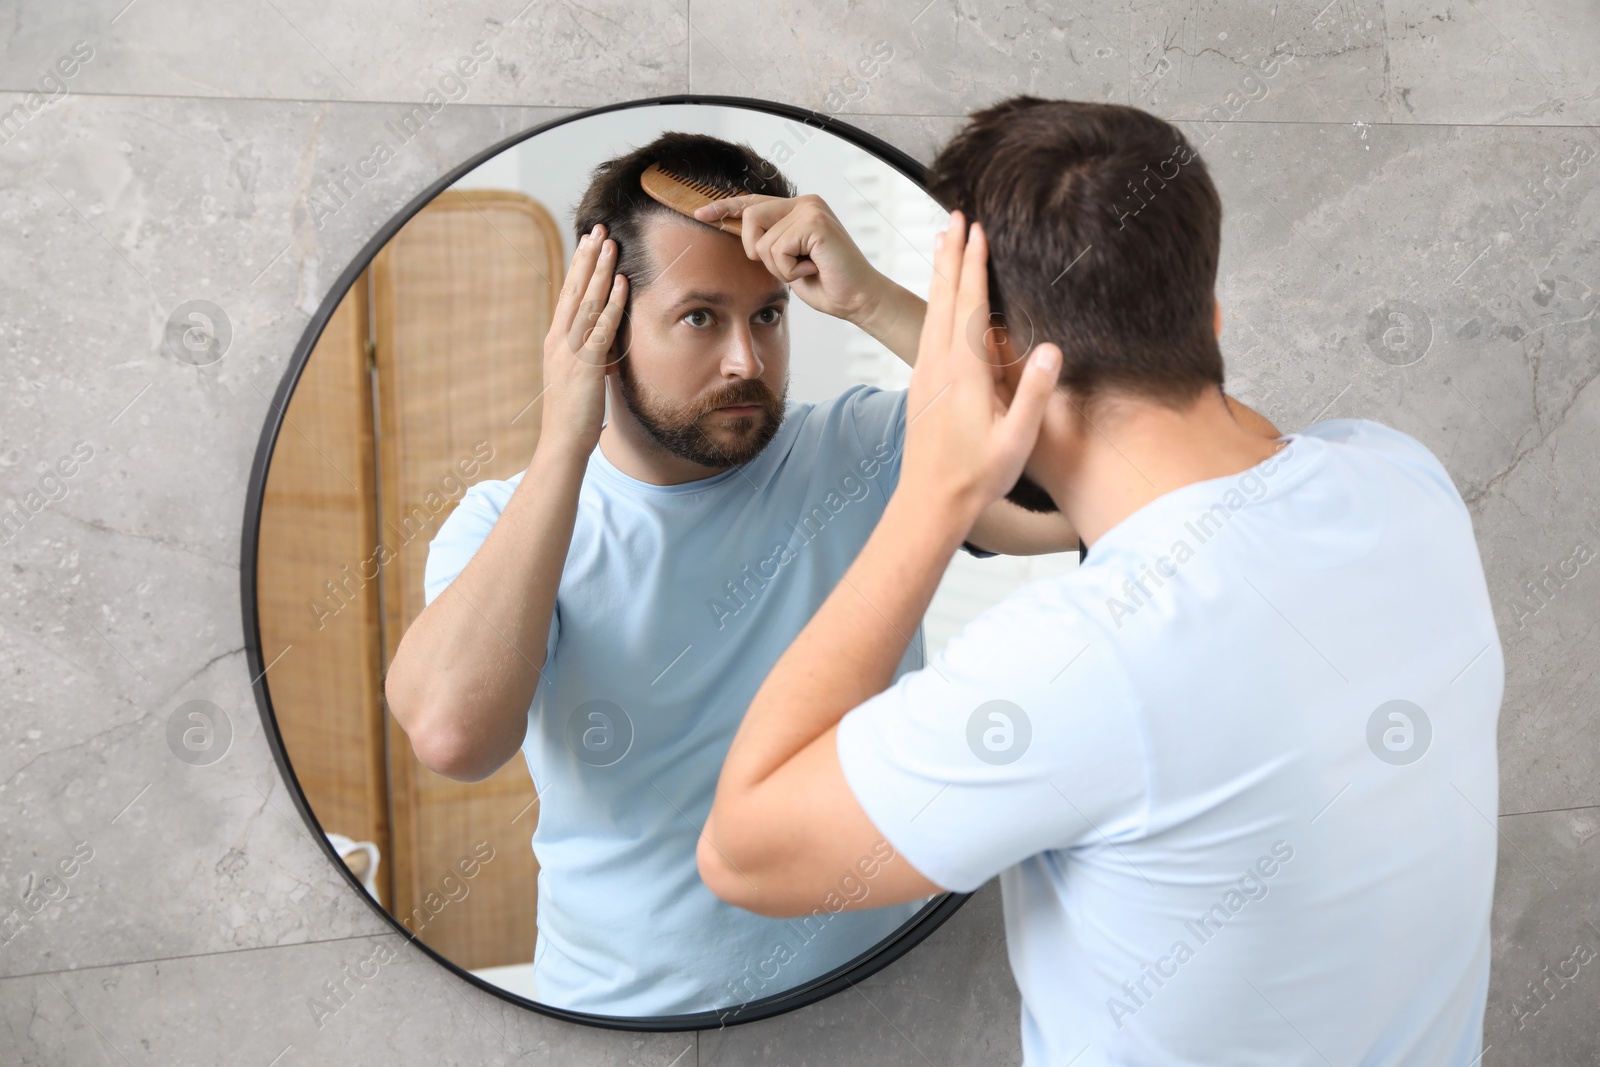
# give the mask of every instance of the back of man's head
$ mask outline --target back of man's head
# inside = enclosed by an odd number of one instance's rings
[[[990,306],[1001,315],[1017,359],[1036,341],[1053,341],[1064,353],[1059,382],[1090,407],[1107,394],[1129,394],[1182,409],[1203,390],[1223,384],[1223,364],[1214,329],[1214,288],[1220,241],[1221,202],[1203,163],[1178,128],[1140,109],[1119,105],[1018,96],[977,112],[931,164],[927,177],[931,193],[944,206],[982,224],[989,241]]]
[[[628,277],[630,298],[650,283],[665,264],[651,263],[643,239],[644,220],[653,215],[677,215],[643,191],[639,178],[650,165],[658,162],[680,175],[719,188],[783,197],[795,197],[797,189],[776,167],[745,144],[738,144],[705,134],[670,131],[624,155],[600,163],[591,171],[591,182],[580,201],[575,216],[575,235],[580,237],[601,223],[618,246],[617,271]]]

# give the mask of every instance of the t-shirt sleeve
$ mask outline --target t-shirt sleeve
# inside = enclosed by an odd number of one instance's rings
[[[923,669],[905,674],[888,689],[848,712],[838,724],[836,749],[847,784],[879,832],[922,873],[943,888],[966,893],[1029,857],[1050,850],[1111,846],[1143,832],[1147,816],[1148,775],[1136,693],[1106,633],[1063,597],[1059,581],[1032,582],[971,622]]]
[[[499,503],[513,487],[509,484],[480,482],[469,487],[459,503],[446,517],[435,536],[429,543],[423,581],[424,605],[430,605],[465,568],[484,541],[499,517],[503,504]],[[552,615],[547,643],[547,662],[553,659],[559,632],[559,601]]]
[[[886,503],[900,477],[905,427],[905,414],[908,395],[907,390],[885,390],[875,386],[859,385],[845,393],[843,413],[853,430],[862,457],[877,460],[880,464],[879,475],[873,479]]]
[[[877,481],[886,502],[897,484],[900,474],[907,422],[908,390],[886,390],[873,386],[859,386],[849,393],[847,409],[864,456],[882,459],[882,468]],[[961,548],[975,558],[987,558],[998,554],[963,541]]]
[[[498,518],[499,510],[490,499],[483,482],[469,487],[459,503],[446,517],[429,545],[424,570],[424,604],[429,605],[459,575],[484,541]]]

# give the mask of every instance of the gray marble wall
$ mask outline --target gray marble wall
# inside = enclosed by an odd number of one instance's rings
[[[1018,1062],[1017,1004],[993,885],[908,958],[852,991],[772,1021],[697,1034],[636,1035],[570,1026],[510,1006],[438,969],[373,915],[312,845],[271,759],[252,700],[239,623],[239,545],[249,466],[272,395],[298,338],[336,276],[384,219],[447,169],[502,137],[578,108],[679,91],[759,96],[833,112],[926,160],[968,109],[1019,92],[1131,103],[1187,124],[1220,187],[1227,212],[1220,286],[1231,390],[1289,430],[1326,416],[1372,416],[1422,439],[1444,460],[1471,507],[1506,650],[1496,950],[1483,1064],[1600,1063],[1600,973],[1588,967],[1541,1003],[1528,986],[1583,944],[1600,951],[1600,660],[1595,657],[1600,593],[1600,388],[1600,22],[1595,0],[1212,0],[1207,4],[1009,3],[981,0],[740,5],[727,0],[593,0],[589,3],[464,0],[209,4],[185,0],[5,0],[0,5],[0,113],[24,104],[24,119],[0,130],[0,497],[21,499],[77,447],[79,458],[0,555],[0,891],[7,911],[66,860],[68,895],[43,907],[0,945],[0,1062],[32,1064],[953,1064]],[[316,185],[368,153],[373,139],[481,40],[495,59],[347,204],[330,214],[312,208]],[[196,369],[161,350],[168,314],[195,298],[224,307],[234,334],[225,359]],[[165,737],[172,711],[189,698],[216,701],[236,732],[225,760],[203,767],[175,760]],[[305,999],[386,941],[399,955],[320,1028]],[[879,40],[893,47],[889,69],[854,95],[841,88],[853,58]],[[81,41],[80,58],[49,100],[29,98]],[[1294,57],[1264,79],[1257,65],[1274,51]]]

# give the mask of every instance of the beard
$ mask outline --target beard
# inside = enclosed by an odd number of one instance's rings
[[[683,406],[665,400],[654,389],[642,388],[625,357],[618,364],[620,390],[627,409],[663,451],[705,467],[722,468],[745,464],[761,453],[774,438],[784,421],[788,383],[786,378],[782,392],[776,394],[760,379],[737,380],[702,400]],[[732,418],[716,413],[717,408],[737,404],[760,404],[761,411]],[[713,419],[718,424],[715,430],[705,427]]]
[[[1017,482],[1005,495],[1004,499],[1028,511],[1041,514],[1059,513],[1059,509],[1051,496],[1036,482],[1024,473],[1020,473]]]

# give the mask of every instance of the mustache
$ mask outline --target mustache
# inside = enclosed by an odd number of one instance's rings
[[[757,404],[769,410],[777,405],[777,396],[761,379],[746,379],[733,384],[707,401],[699,414],[708,414],[718,408],[736,405]]]

